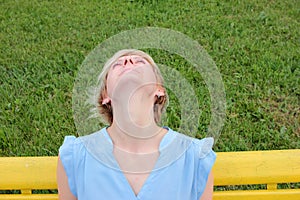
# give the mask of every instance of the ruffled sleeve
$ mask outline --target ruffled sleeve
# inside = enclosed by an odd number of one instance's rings
[[[74,196],[78,197],[77,196],[75,180],[74,153],[74,144],[76,139],[75,136],[66,136],[62,145],[59,149],[59,156],[61,160],[66,173],[67,174],[69,187]]]
[[[204,138],[206,139],[198,140],[196,142],[196,146],[198,150],[196,150],[196,156],[198,156],[198,163],[196,175],[197,179],[196,178],[197,192],[198,199],[199,199],[204,191],[208,178],[209,175],[216,159],[216,155],[212,148],[214,142],[213,138]]]

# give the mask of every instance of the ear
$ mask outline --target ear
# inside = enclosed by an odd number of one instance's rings
[[[105,97],[102,101],[102,105],[103,105],[107,104],[111,102],[111,99],[109,97]]]
[[[154,95],[158,97],[158,98],[162,96],[165,96],[165,89],[160,86],[158,86],[154,94]]]

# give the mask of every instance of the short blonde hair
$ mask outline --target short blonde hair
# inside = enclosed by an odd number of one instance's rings
[[[98,88],[97,107],[100,114],[105,120],[107,122],[111,125],[113,121],[113,110],[112,106],[110,102],[105,104],[102,103],[107,94],[107,84],[106,86],[108,73],[113,63],[117,61],[120,58],[124,56],[128,56],[133,55],[140,56],[147,60],[153,68],[157,81],[157,83],[164,91],[164,96],[157,96],[153,107],[154,115],[154,119],[156,123],[160,123],[162,113],[165,111],[165,107],[168,102],[168,97],[167,92],[163,84],[163,78],[160,71],[158,67],[155,63],[151,56],[144,52],[139,50],[133,49],[125,49],[119,51],[112,56],[105,64],[102,71],[99,76],[98,80],[100,83]]]

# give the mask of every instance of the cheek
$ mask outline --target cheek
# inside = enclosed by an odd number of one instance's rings
[[[115,88],[116,78],[112,75],[108,75],[106,82],[106,86],[108,95],[111,96],[111,94],[114,88]]]
[[[145,70],[143,74],[145,81],[148,81],[150,83],[155,83],[157,82],[157,78],[153,70],[149,68],[146,69],[148,70]]]

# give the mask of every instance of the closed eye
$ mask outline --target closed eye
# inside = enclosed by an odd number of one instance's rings
[[[147,63],[143,60],[137,60],[136,63],[140,63],[145,64]]]
[[[122,66],[121,65],[120,63],[115,63],[112,67],[113,69],[118,66]]]

